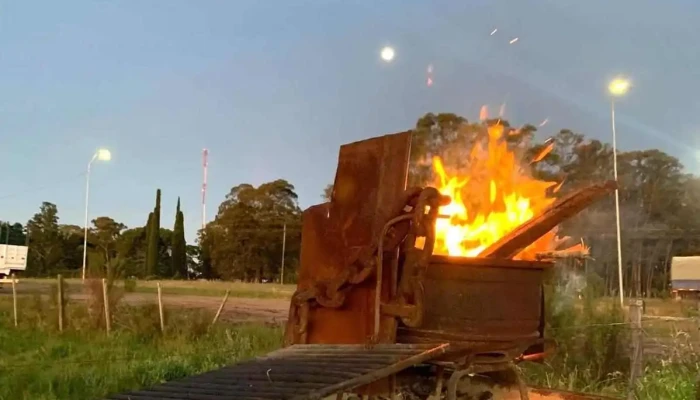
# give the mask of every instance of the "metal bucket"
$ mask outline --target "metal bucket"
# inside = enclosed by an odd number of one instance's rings
[[[432,256],[423,281],[425,293],[424,300],[424,320],[419,328],[399,326],[397,339],[398,343],[425,343],[448,342],[459,347],[482,348],[495,351],[535,343],[543,337],[544,322],[543,317],[544,300],[542,286],[545,272],[554,265],[548,262],[524,261],[487,258],[471,258],[440,256]]]

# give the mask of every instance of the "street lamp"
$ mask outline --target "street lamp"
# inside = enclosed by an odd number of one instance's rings
[[[103,161],[111,161],[111,152],[106,149],[98,149],[91,159],[87,166],[86,177],[85,206],[84,233],[84,243],[82,265],[82,280],[84,281],[86,277],[86,264],[87,248],[88,226],[88,213],[89,191],[90,175],[92,163],[96,160]]]
[[[617,184],[618,179],[617,164],[616,130],[615,117],[615,98],[620,97],[626,94],[630,87],[630,82],[624,78],[619,77],[612,80],[608,86],[608,91],[611,96],[611,123],[612,127],[613,165],[614,178]],[[615,194],[616,222],[618,266],[619,288],[619,294],[621,306],[624,306],[623,275],[621,245],[619,197],[619,191],[616,187]]]

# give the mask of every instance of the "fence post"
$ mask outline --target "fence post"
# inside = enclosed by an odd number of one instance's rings
[[[164,326],[163,303],[162,305],[162,291],[161,286],[159,281],[157,284],[157,288],[158,302],[159,312],[160,324],[161,332],[164,332],[165,327]]]
[[[230,289],[225,292],[225,296],[224,296],[219,308],[218,309],[211,324],[213,327],[217,321],[226,303],[230,293]]]
[[[630,302],[629,311],[629,320],[631,329],[632,349],[630,371],[630,380],[629,385],[628,400],[634,400],[637,381],[641,378],[644,369],[643,358],[644,348],[642,326],[643,300],[639,299],[635,299]]]
[[[103,296],[104,308],[106,327],[106,332],[108,336],[111,331],[111,316],[109,304],[109,298],[107,281],[104,277],[102,280]]]
[[[59,332],[63,332],[64,324],[64,295],[63,278],[61,274],[57,274],[57,290],[58,320]]]

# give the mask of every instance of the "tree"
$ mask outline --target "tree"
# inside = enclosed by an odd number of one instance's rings
[[[283,228],[287,227],[287,248],[291,256],[299,239],[298,234],[301,215],[293,185],[284,180],[280,179],[275,181],[262,184],[257,188],[249,184],[243,184],[233,187],[220,206],[214,221],[210,222],[200,234],[199,242],[201,247],[203,262],[210,260],[213,271],[224,279],[239,279],[259,282],[265,279],[275,279],[279,274]],[[294,261],[295,256],[287,259],[291,265]]]
[[[147,227],[136,227],[138,228],[127,229],[123,231],[116,241],[116,247],[119,257],[124,261],[125,267],[123,272],[124,276],[145,277],[145,272],[144,265],[146,261],[146,237]]]
[[[43,202],[38,213],[37,213],[27,222],[27,233],[29,237],[29,249],[27,271],[28,275],[40,276],[45,275],[52,270],[63,267],[61,262],[63,257],[63,245],[59,229],[58,221],[59,221],[57,208],[55,204],[48,202]]]
[[[173,232],[172,247],[172,271],[180,277],[183,278],[187,278],[188,274],[187,255],[187,248],[184,229],[184,216],[180,208],[180,199],[178,198],[175,221]]]
[[[186,265],[188,276],[190,276],[190,272],[194,272],[193,277],[198,277],[200,269],[201,250],[199,246],[193,245],[186,245]]]
[[[157,276],[159,269],[160,239],[160,214],[161,194],[161,190],[157,188],[156,199],[156,204],[152,213],[149,217],[149,221],[147,230],[148,234],[147,241],[146,264],[146,268],[145,276]]]
[[[59,228],[60,240],[62,244],[62,259],[60,263],[62,269],[78,271],[82,269],[82,261],[84,238],[84,228],[76,225],[69,225],[59,224]]]
[[[165,228],[160,228],[158,240],[158,256],[156,276],[169,279],[175,277],[177,273],[172,268],[172,247],[174,235],[172,230]]]
[[[4,244],[17,245],[26,245],[26,235],[24,231],[24,228],[21,223],[16,222],[11,224],[9,221],[0,221],[0,243]]]
[[[105,276],[112,279],[121,275],[120,267],[123,267],[124,260],[120,258],[117,249],[117,244],[122,232],[126,229],[126,225],[118,222],[109,217],[103,216],[92,220],[93,227],[88,234],[88,241],[96,253],[92,259],[99,260],[99,265],[90,266],[91,273],[101,276]]]
[[[210,223],[205,228],[198,231],[198,236],[197,240],[199,247],[198,247],[196,268],[194,268],[195,274],[198,278],[207,279],[213,279],[218,278],[212,264],[212,258],[211,258],[213,242],[213,234],[212,230],[216,229],[214,224]]]

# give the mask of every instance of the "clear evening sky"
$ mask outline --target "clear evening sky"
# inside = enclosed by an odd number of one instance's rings
[[[132,227],[144,225],[154,202],[156,188],[163,189],[162,226],[172,227],[177,196],[181,196],[189,242],[200,224],[201,149],[210,150],[208,205],[210,219],[229,188],[242,182],[256,184],[282,177],[295,185],[303,208],[319,201],[323,187],[333,179],[339,144],[410,128],[424,112],[454,112],[475,120],[483,103],[488,105],[493,115],[506,100],[506,118],[515,124],[548,122],[539,133],[544,136],[565,127],[607,141],[610,136],[609,101],[606,95],[607,81],[619,73],[631,77],[634,87],[617,106],[619,147],[624,150],[657,147],[680,158],[691,172],[698,172],[697,150],[700,146],[700,27],[700,2],[693,0],[423,0],[283,0],[21,1],[0,1],[0,160],[3,170],[0,219],[25,223],[45,200],[56,203],[62,223],[83,225],[85,166],[96,149],[103,146],[112,150],[113,161],[93,165],[90,216],[108,215]],[[385,44],[395,47],[396,57],[391,64],[382,63],[378,53]],[[434,85],[426,87],[426,68],[434,65]]]

